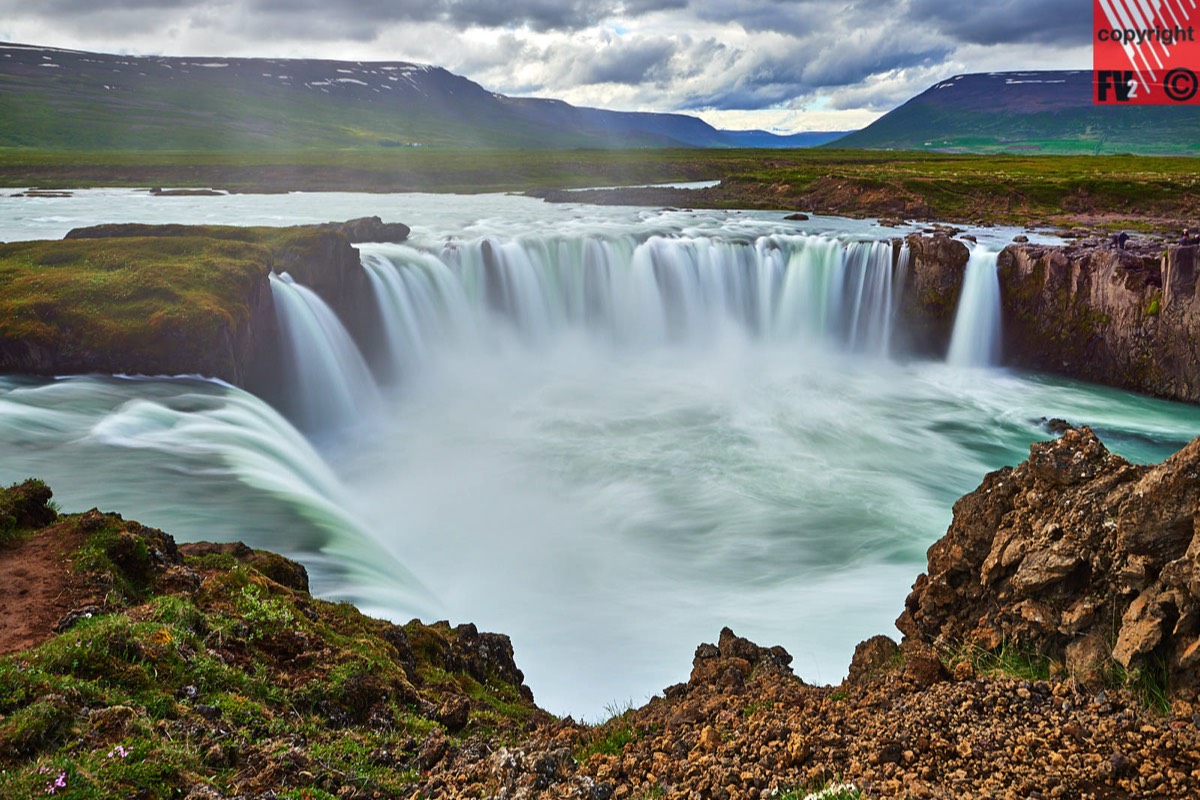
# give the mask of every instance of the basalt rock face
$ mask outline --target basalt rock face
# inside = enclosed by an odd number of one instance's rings
[[[1200,306],[1196,285],[1197,247],[1119,249],[1104,247],[1054,247],[1015,244],[1002,251],[998,259],[1002,301],[1005,363],[1046,371],[1178,400],[1200,403],[1200,349],[1196,344],[1200,328]]]
[[[378,333],[383,327],[366,272],[361,265],[360,254],[341,230],[315,226],[306,231],[304,235],[290,238],[272,249],[276,260],[275,272],[287,272],[298,282],[313,290],[333,309],[365,354],[370,358],[376,349]]]
[[[896,625],[911,639],[951,648],[967,644],[993,651],[1003,646],[1033,651],[1065,663],[1068,670],[1084,681],[1098,680],[1117,663],[1128,670],[1149,670],[1164,673],[1173,694],[1191,697],[1200,684],[1200,438],[1157,466],[1136,466],[1109,452],[1089,428],[1070,429],[1058,440],[1033,445],[1027,462],[989,474],[979,488],[957,501],[948,533],[930,548],[928,572],[918,578]]]
[[[924,236],[914,234],[905,239],[909,252],[909,262],[904,277],[903,291],[898,312],[897,333],[908,338],[903,344],[911,352],[938,357],[945,355],[952,334],[958,299],[960,295],[969,254],[966,245],[944,234]]]

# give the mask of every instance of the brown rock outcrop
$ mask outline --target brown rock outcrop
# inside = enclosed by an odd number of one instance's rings
[[[1200,687],[1200,471],[1200,438],[1158,466],[1136,466],[1109,452],[1089,428],[1069,429],[1060,440],[1034,444],[1027,462],[989,474],[978,489],[957,501],[948,534],[929,549],[929,571],[918,578],[897,624],[907,637],[946,647],[973,645],[990,651],[1006,646],[1035,652],[1064,663],[1081,678],[1094,677],[1115,661],[1128,670],[1154,670],[1167,678],[1173,694],[1191,697]]]
[[[384,223],[378,215],[353,219],[343,222],[330,222],[315,226],[320,229],[333,230],[342,234],[352,243],[373,242],[401,242],[406,240],[411,232],[410,227],[401,223]]]

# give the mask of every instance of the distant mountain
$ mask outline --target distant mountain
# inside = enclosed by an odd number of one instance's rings
[[[861,130],[837,140],[833,147],[990,152],[1200,154],[1200,106],[1094,106],[1091,71],[1041,71],[958,75],[941,82]]]
[[[849,131],[823,132],[805,132],[787,135],[781,135],[759,130],[734,131],[724,130],[720,132],[737,147],[752,148],[771,148],[786,147],[805,148],[818,146],[835,141],[847,135]]]
[[[651,114],[576,107],[557,100],[505,97],[441,68],[402,62],[354,62],[284,59],[141,57],[101,54],[16,44],[0,44],[0,146],[82,150],[132,149],[205,151],[210,150],[439,146],[524,148],[739,147],[808,147],[836,134],[802,134],[786,138],[763,132],[720,131],[697,118],[681,114]]]

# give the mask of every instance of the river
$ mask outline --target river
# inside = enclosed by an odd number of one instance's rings
[[[0,198],[0,239],[58,238],[75,226],[112,222],[288,225],[374,215],[413,226],[409,243],[362,245],[387,329],[389,367],[375,376],[320,320],[320,304],[283,280],[274,282],[275,299],[304,370],[295,372],[279,410],[240,390],[196,377],[0,377],[0,482],[42,476],[67,512],[98,506],[191,539],[241,540],[295,557],[310,566],[315,592],[393,619],[449,619],[507,633],[540,705],[589,720],[687,678],[693,648],[727,626],[761,644],[786,646],[801,677],[820,683],[842,678],[856,642],[892,628],[929,545],[943,534],[954,502],[991,470],[1023,460],[1031,442],[1050,437],[1043,419],[1057,417],[1094,426],[1112,449],[1135,461],[1159,460],[1200,432],[1200,409],[995,365],[994,253],[1017,231],[981,228],[949,363],[908,358],[894,320],[901,277],[883,240],[903,232],[836,217],[789,222],[780,214],[552,205],[513,196],[314,194],[161,197],[125,190],[92,190],[67,198]]]

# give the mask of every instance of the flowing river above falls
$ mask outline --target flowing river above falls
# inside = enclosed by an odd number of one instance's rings
[[[361,246],[382,313],[394,380],[377,380],[330,326],[320,303],[283,278],[272,283],[280,316],[301,361],[281,412],[241,390],[197,378],[0,378],[0,482],[42,476],[67,512],[99,506],[190,539],[241,540],[300,559],[309,566],[315,591],[401,622],[418,615],[508,633],[538,703],[552,711],[595,719],[607,705],[636,701],[687,677],[693,648],[726,626],[762,644],[786,646],[801,677],[824,683],[842,678],[856,642],[892,628],[929,545],[945,532],[954,500],[977,486],[986,472],[1024,459],[1030,442],[1049,437],[1043,417],[1093,425],[1110,448],[1134,460],[1159,460],[1200,432],[1200,409],[1055,378],[988,367],[993,358],[994,253],[1014,231],[980,231],[949,362],[904,359],[893,317],[904,259],[879,242],[895,234],[865,222],[822,218],[797,225],[778,214],[552,206],[523,198],[410,195],[301,195],[164,198],[99,190],[67,198],[0,198],[0,239],[57,238],[76,225],[126,221],[279,225],[375,214],[414,226],[409,244]]]

